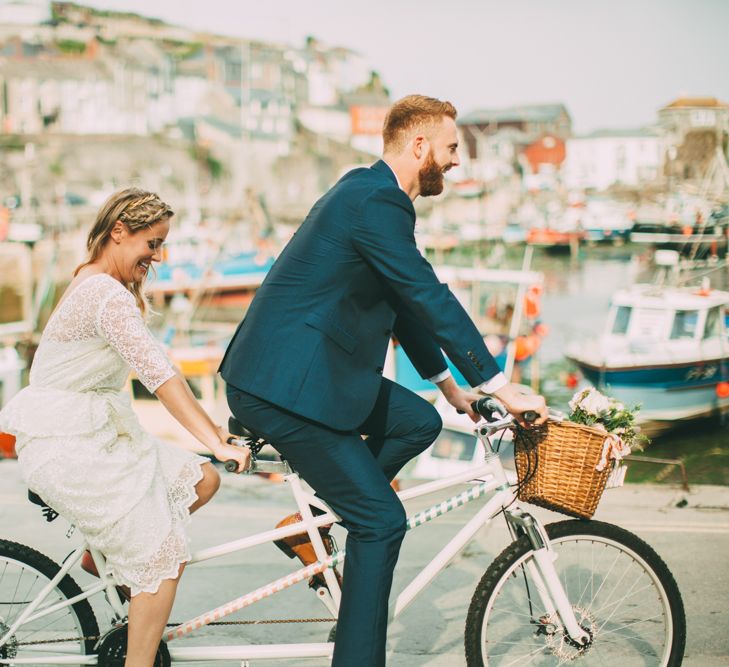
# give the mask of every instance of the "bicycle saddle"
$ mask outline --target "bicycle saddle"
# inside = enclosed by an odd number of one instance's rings
[[[258,436],[234,417],[230,415],[228,422],[228,430],[231,434],[247,438],[255,442],[255,441],[264,440]]]
[[[241,437],[247,438],[249,441],[248,446],[250,447],[253,462],[252,467],[256,471],[264,472],[265,465],[261,465],[258,461],[258,454],[264,446],[268,445],[275,449],[275,445],[265,438],[257,434],[242,423],[233,416],[230,416],[228,422],[228,431],[232,434]],[[286,461],[285,457],[276,451],[282,462]],[[278,470],[272,470],[268,472],[281,472]]]

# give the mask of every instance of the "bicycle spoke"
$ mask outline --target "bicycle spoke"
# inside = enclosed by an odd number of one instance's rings
[[[83,599],[72,605],[62,603],[69,598],[81,595],[81,590],[68,574],[61,579],[44,596],[42,601],[38,598],[45,587],[57,576],[60,566],[29,547],[0,539],[0,596],[6,613],[1,613],[4,624],[9,626],[16,622],[34,602],[40,602],[33,614],[35,620],[26,620],[14,632],[10,643],[17,643],[18,657],[31,658],[39,664],[44,662],[43,655],[82,655],[91,648],[90,641],[81,637],[98,635],[98,627],[89,603]],[[51,607],[57,607],[53,612],[47,612]]]
[[[637,624],[646,623],[663,616],[659,615],[651,618],[638,620],[631,623],[628,623],[618,627],[601,633],[601,637],[602,636],[608,635],[619,631],[624,628],[631,627]]]

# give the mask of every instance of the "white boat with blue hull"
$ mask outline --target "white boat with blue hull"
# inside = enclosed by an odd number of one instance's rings
[[[566,357],[577,364],[589,382],[629,405],[638,403],[642,405],[640,417],[643,422],[669,422],[709,415],[729,407],[729,334],[729,292],[710,289],[652,285],[637,285],[616,293],[613,298],[604,334],[598,338],[568,346]]]

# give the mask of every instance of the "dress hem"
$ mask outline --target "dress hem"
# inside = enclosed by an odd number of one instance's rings
[[[199,497],[195,490],[195,486],[203,479],[202,465],[208,462],[201,457],[186,464],[168,491],[168,496],[170,500],[170,511],[172,518],[172,528],[161,544],[158,550],[150,556],[149,561],[155,561],[165,549],[166,545],[170,542],[177,548],[175,553],[170,557],[161,556],[160,560],[166,560],[169,564],[160,572],[155,575],[153,582],[140,585],[139,580],[135,581],[124,575],[122,571],[111,562],[107,561],[107,567],[116,584],[127,586],[131,589],[132,598],[140,593],[156,594],[164,580],[176,578],[179,574],[180,566],[190,560],[191,555],[188,537],[184,528],[191,520],[190,508]],[[175,492],[179,493],[179,497],[175,497]],[[121,568],[127,572],[129,568]]]

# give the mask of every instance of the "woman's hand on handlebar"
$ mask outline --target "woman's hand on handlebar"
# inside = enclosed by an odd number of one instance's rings
[[[527,394],[523,392],[523,388],[519,385],[510,383],[495,391],[493,394],[514,417],[517,422],[523,426],[538,425],[544,423],[548,417],[548,411],[545,400],[542,396],[535,394]],[[524,418],[524,413],[534,412],[538,415],[536,420],[528,423]]]
[[[247,447],[233,445],[226,442],[221,442],[211,447],[211,450],[215,458],[222,463],[226,463],[229,461],[233,461],[237,463],[236,473],[242,473],[249,467],[250,461],[250,449]],[[229,434],[226,435],[231,438],[236,437]]]

